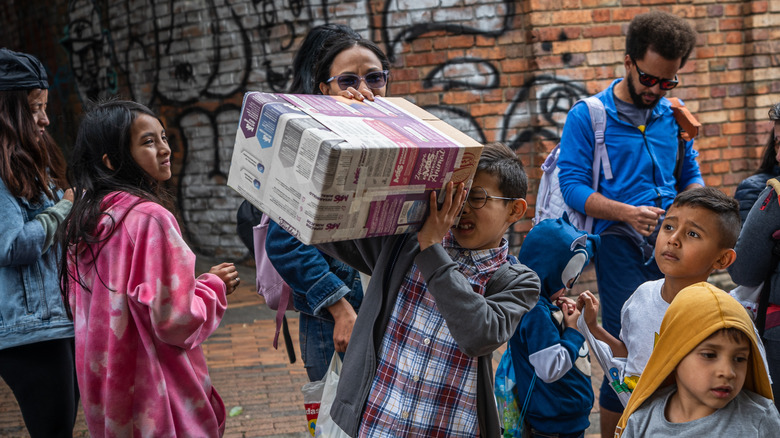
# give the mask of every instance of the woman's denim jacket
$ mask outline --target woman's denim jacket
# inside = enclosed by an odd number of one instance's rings
[[[30,203],[25,199],[17,198],[10,193],[4,183],[0,179],[0,211],[4,217],[0,221],[0,349],[55,339],[74,337],[73,325],[66,313],[59,284],[57,246],[52,246],[47,252],[42,252],[45,236],[43,225],[35,217],[56,203],[42,194],[38,201]],[[57,196],[63,196],[61,190]]]
[[[329,320],[334,320],[326,309],[344,296],[357,312],[363,299],[363,292],[358,272],[342,262],[322,253],[312,246],[306,246],[271,220],[269,225],[266,243],[266,253],[280,275],[292,289],[295,308],[303,313]]]

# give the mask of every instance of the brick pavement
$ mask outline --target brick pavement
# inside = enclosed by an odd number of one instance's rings
[[[237,291],[228,297],[229,307],[220,327],[203,346],[207,359],[213,383],[224,400],[227,410],[240,405],[244,410],[241,414],[227,419],[225,438],[256,437],[303,438],[308,436],[300,388],[307,380],[297,344],[298,320],[294,312],[287,312],[291,334],[295,342],[298,361],[290,365],[282,341],[278,351],[272,348],[272,339],[275,326],[274,313],[265,307],[261,300],[254,292],[254,269],[241,267],[242,284]],[[10,389],[0,379],[0,436],[11,438],[28,438],[22,418]],[[89,437],[80,408],[74,437]],[[596,438],[598,429],[598,415],[594,414],[591,418],[592,425],[585,438]],[[198,264],[199,272],[207,271],[210,266],[218,263],[201,257]],[[594,382],[599,383],[601,379],[601,370],[594,361]],[[494,356],[494,367],[502,352],[503,347]],[[598,412],[598,407],[594,406],[594,413]]]

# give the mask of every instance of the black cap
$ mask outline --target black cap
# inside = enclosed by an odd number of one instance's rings
[[[0,48],[0,91],[40,89],[48,89],[49,87],[45,70],[41,62],[35,57],[25,53],[15,52],[5,48]]]

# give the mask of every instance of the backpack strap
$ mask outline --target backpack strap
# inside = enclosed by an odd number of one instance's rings
[[[668,98],[671,104],[672,111],[679,128],[678,137],[678,148],[674,172],[675,183],[679,185],[682,175],[682,170],[683,160],[686,143],[698,135],[699,129],[702,125],[691,113],[679,98]],[[685,187],[677,187],[679,193]]]
[[[674,116],[681,130],[680,135],[686,143],[697,136],[702,125],[691,113],[680,99],[672,97],[673,98],[667,98],[671,104],[671,108]]]
[[[606,112],[603,102],[595,96],[590,96],[580,100],[587,104],[589,110],[594,137],[595,141],[594,146],[594,154],[592,166],[592,190],[598,191],[600,173],[603,170],[606,180],[611,180],[613,176],[605,142]],[[585,225],[584,229],[590,233],[593,229],[593,217],[587,215],[585,221]]]

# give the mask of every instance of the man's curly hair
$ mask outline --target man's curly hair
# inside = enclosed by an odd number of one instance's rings
[[[662,11],[651,11],[637,16],[629,23],[626,39],[626,53],[634,60],[642,60],[649,48],[668,60],[681,59],[680,69],[684,66],[693,49],[696,42],[696,32],[688,22],[678,16]]]

